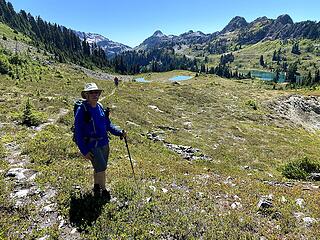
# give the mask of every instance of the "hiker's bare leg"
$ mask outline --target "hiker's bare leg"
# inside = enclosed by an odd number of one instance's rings
[[[98,173],[94,172],[93,174],[94,178],[94,184],[99,184],[99,177]]]
[[[95,174],[95,182],[96,180],[95,184],[99,184],[100,188],[103,190],[105,190],[106,189],[105,184],[105,171],[100,172],[96,173]]]
[[[104,171],[102,172],[101,173],[101,189],[104,190],[106,189],[106,172]]]

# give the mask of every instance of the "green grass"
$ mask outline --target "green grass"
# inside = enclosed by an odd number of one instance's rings
[[[15,31],[6,25],[2,23],[0,23],[0,28],[1,38],[6,37],[8,39],[15,39],[15,37],[18,41],[22,41],[29,42],[30,40],[30,38],[23,35],[22,34]]]
[[[282,175],[281,169],[285,163],[306,156],[311,159],[318,159],[320,141],[319,132],[309,132],[282,119],[265,117],[272,113],[266,106],[266,102],[280,96],[294,92],[274,91],[257,81],[234,81],[204,74],[187,81],[181,81],[179,86],[166,80],[174,75],[194,75],[190,72],[178,71],[140,75],[153,82],[147,83],[122,82],[112,96],[107,97],[115,87],[112,81],[95,80],[66,64],[47,64],[26,58],[27,62],[18,67],[19,79],[13,79],[5,75],[0,76],[1,115],[0,120],[3,125],[1,129],[0,166],[5,172],[9,167],[3,158],[7,153],[4,147],[6,143],[15,142],[21,146],[22,152],[29,157],[30,163],[26,167],[42,172],[35,181],[43,190],[48,184],[57,190],[56,200],[60,214],[80,230],[84,239],[255,239],[264,236],[268,239],[293,239],[297,238],[316,239],[320,234],[319,222],[306,228],[292,214],[300,212],[316,219],[320,214],[319,202],[320,196],[317,190],[304,191],[305,183],[297,181],[293,187],[268,184],[274,182],[284,183],[289,180]],[[134,181],[124,142],[112,136],[107,182],[112,194],[117,200],[109,203],[95,202],[91,195],[92,181],[92,171],[90,163],[82,158],[72,139],[71,127],[73,120],[73,101],[79,97],[85,82],[96,82],[104,91],[102,105],[111,107],[111,117],[113,122],[127,130],[129,146],[137,179],[137,186]],[[0,174],[0,238],[14,239],[31,225],[35,206],[31,205],[24,209],[14,208],[9,196],[13,186]],[[16,116],[23,112],[28,98],[32,104],[34,111],[45,114],[47,119],[56,118],[62,109],[68,109],[69,113],[59,119],[55,125],[51,125],[38,132],[19,123]],[[167,142],[199,148],[203,154],[210,156],[211,160],[187,160],[166,148],[161,142],[155,142],[147,138],[147,133],[157,131],[164,129],[162,134]],[[257,205],[261,196],[272,194],[274,207],[266,214],[258,213]],[[61,230],[54,227],[42,230],[53,238],[61,234]],[[304,198],[305,206],[301,210],[295,203],[296,198]],[[296,91],[301,94],[319,94],[317,90],[312,92],[305,89]],[[31,233],[25,238],[40,237],[40,233]],[[240,202],[241,206],[234,209],[230,206],[235,202]],[[265,50],[271,52],[272,47],[265,43]],[[156,111],[149,106],[156,106],[162,111]],[[283,196],[288,202],[280,202]]]
[[[286,58],[286,62],[289,64],[293,62],[298,62],[298,71],[302,76],[306,76],[310,70],[313,77],[314,76],[315,70],[320,68],[320,40],[315,40],[303,39],[298,41],[301,54],[292,54],[291,52],[293,41],[286,42],[278,40],[271,41],[269,40],[249,45],[243,45],[241,49],[232,52],[234,56],[234,62],[231,63],[230,66],[233,71],[238,70],[250,70],[273,71],[278,68],[277,62],[271,60],[275,49],[277,52],[280,48],[282,53],[281,56]],[[219,65],[221,55],[211,55],[213,54],[207,56],[209,60],[208,65],[210,67]],[[260,66],[259,60],[261,55],[263,55],[265,64],[268,66],[266,67]],[[197,55],[197,52],[192,53]],[[193,55],[190,52],[189,55]],[[199,59],[203,59],[203,57]]]

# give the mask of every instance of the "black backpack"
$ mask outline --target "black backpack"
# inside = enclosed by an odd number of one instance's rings
[[[75,100],[73,110],[74,116],[74,118],[79,107],[83,107],[84,109],[84,120],[87,124],[88,123],[91,121],[91,115],[87,108],[86,104],[84,99],[80,99],[76,101]],[[110,113],[110,109],[109,107],[103,108],[103,106],[99,103],[97,103],[103,110],[106,118],[109,118]],[[72,126],[71,125],[71,130],[73,134],[72,135],[72,139],[75,143],[75,129],[74,122]]]

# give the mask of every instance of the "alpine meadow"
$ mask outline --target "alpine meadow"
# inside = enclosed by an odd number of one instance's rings
[[[320,239],[320,49],[320,22],[309,21],[294,22],[287,13],[275,18],[260,17],[249,23],[242,17],[236,16],[220,31],[208,34],[197,31],[190,31],[177,36],[167,35],[156,29],[154,34],[134,48],[107,39],[98,34],[84,33],[45,20],[24,11],[16,12],[10,2],[0,0],[0,239],[246,239]],[[74,103],[80,99],[85,83],[96,83],[103,91],[100,98],[101,105],[109,108],[112,123],[126,130],[126,141],[110,134],[110,153],[108,162],[106,184],[112,199],[93,196],[92,163],[83,157],[73,139]],[[113,81],[116,76],[120,84]]]

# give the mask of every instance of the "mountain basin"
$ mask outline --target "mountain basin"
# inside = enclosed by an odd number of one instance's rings
[[[181,81],[188,80],[194,77],[190,76],[178,75],[179,76],[175,76],[171,78],[168,79],[171,81]]]

